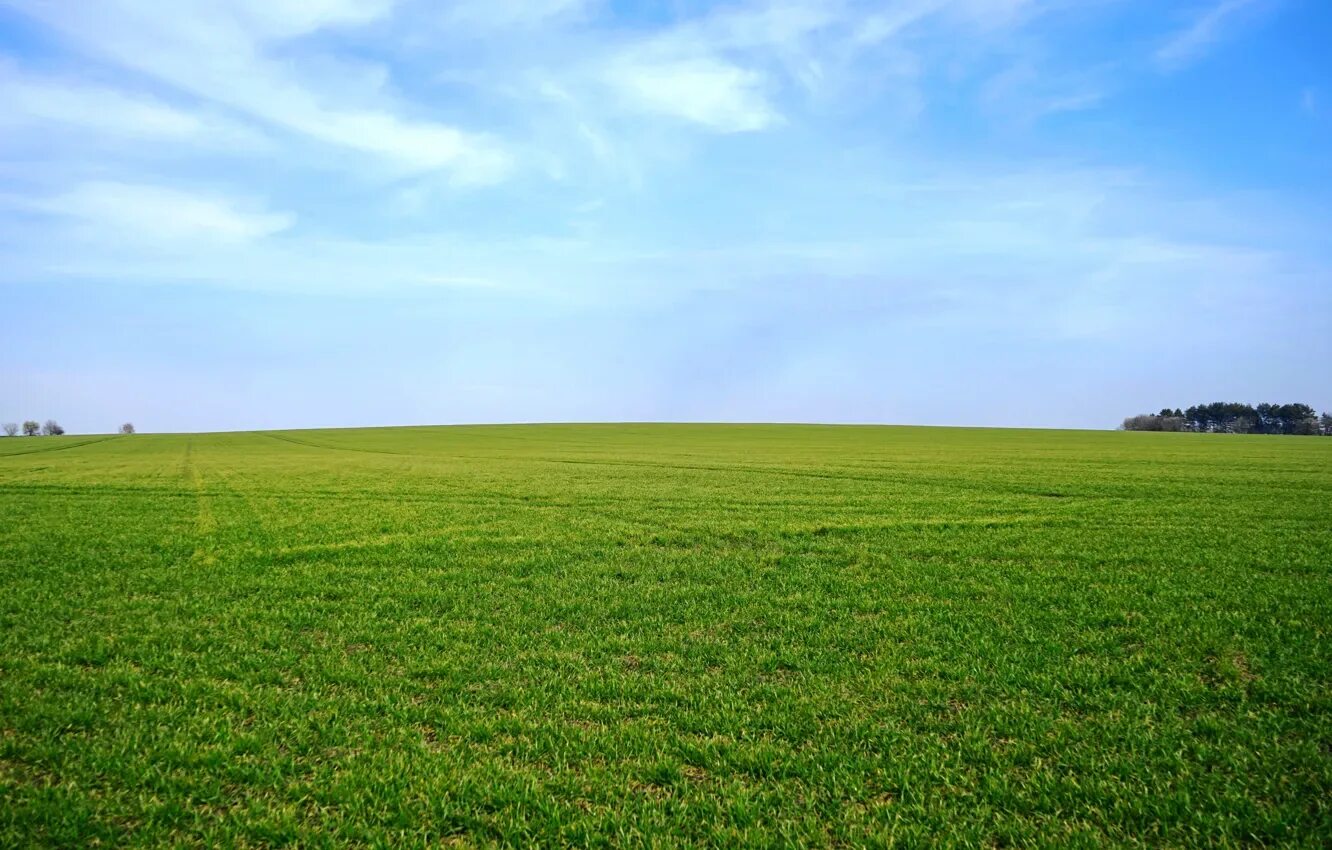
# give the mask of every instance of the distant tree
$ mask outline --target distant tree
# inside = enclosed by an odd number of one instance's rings
[[[49,419],[42,425],[41,434],[48,436],[56,436],[65,434],[63,427],[54,420]]]
[[[1180,417],[1168,415],[1164,412],[1160,414],[1142,414],[1126,418],[1121,425],[1123,430],[1134,431],[1171,431],[1176,432],[1185,430],[1185,421]]]
[[[1314,408],[1302,403],[1286,404],[1261,403],[1255,406],[1237,402],[1214,402],[1207,404],[1190,406],[1187,410],[1164,408],[1157,414],[1145,414],[1127,418],[1122,426],[1125,430],[1188,431],[1207,433],[1312,435],[1325,434],[1332,435],[1332,421],[1327,413],[1320,418]]]
[[[19,430],[19,424],[10,422],[12,423],[4,423],[2,427],[6,436],[15,436]]]
[[[31,420],[28,420],[23,423],[22,428],[23,434],[26,436],[35,436],[40,433],[41,427],[39,423]]]
[[[1277,406],[1269,403],[1259,403],[1255,409],[1256,420],[1255,429],[1256,432],[1266,434],[1273,433],[1274,429],[1278,427],[1278,422],[1275,413]]]
[[[125,435],[135,434],[135,426],[131,423],[127,422],[121,425],[118,433]]]
[[[1295,403],[1288,406],[1290,433],[1300,435],[1315,435],[1319,433],[1318,420],[1318,415],[1315,409],[1306,404]]]
[[[1322,433],[1319,420],[1316,416],[1300,417],[1292,423],[1292,434],[1304,436],[1316,436]]]

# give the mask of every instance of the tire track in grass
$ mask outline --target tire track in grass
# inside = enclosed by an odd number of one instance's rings
[[[421,456],[407,452],[398,452],[376,449],[330,445],[291,437],[270,432],[255,432],[263,436],[301,446],[339,451],[348,451],[373,454],[382,454],[403,457],[419,457]]]
[[[217,560],[214,536],[217,525],[211,506],[211,501],[205,489],[203,476],[193,455],[193,438],[187,441],[181,467],[182,475],[195,496],[196,508],[195,534],[197,538],[196,545],[191,556],[191,564],[214,565]]]
[[[747,475],[751,474],[820,479],[836,481],[882,483],[886,478],[880,475],[824,473],[777,467],[758,467],[740,464],[730,465],[679,464],[647,461],[580,458],[523,457],[523,461],[539,463],[653,468],[677,471],[704,472]],[[595,515],[603,519],[655,532],[680,532],[686,530],[669,523],[664,524],[659,520],[645,520],[619,512],[582,505],[513,505],[515,507],[544,507]],[[310,448],[396,456],[430,462],[434,456],[411,453],[325,444],[262,431],[263,436]],[[991,527],[1026,523],[1022,517],[984,517],[958,523],[942,523],[942,525],[975,525]],[[496,497],[502,499],[508,494],[466,487],[450,482],[438,482],[454,491],[484,498]],[[922,528],[936,525],[930,522],[905,521],[884,525],[880,530],[891,528]],[[469,455],[457,455],[452,457],[480,460],[492,460]]]
[[[880,477],[810,473],[798,470],[731,465],[710,466],[706,465],[657,463],[636,461],[606,461],[598,459],[565,459],[541,457],[523,457],[524,461],[554,464],[580,464],[607,466],[652,467],[665,469],[747,474],[752,473],[843,480],[878,482],[884,480]],[[591,514],[618,524],[633,526],[652,532],[685,530],[670,524],[664,525],[658,520],[646,520],[625,513],[576,504],[533,504],[526,500],[515,503],[510,494],[500,491],[467,487],[453,482],[435,482],[455,492],[484,499],[500,501],[508,506],[531,509],[549,508],[559,511],[573,511],[580,514]],[[450,455],[440,456],[338,445],[332,445],[270,432],[255,432],[280,441],[311,448],[407,458],[428,463],[445,458],[491,461],[495,458],[470,455]],[[351,545],[359,545],[364,541],[350,541],[345,544],[335,544],[335,548]]]
[[[532,509],[546,508],[595,515],[613,522],[634,526],[653,532],[661,531],[663,527],[658,520],[646,520],[619,512],[573,504],[541,504],[525,499],[514,501],[511,494],[501,491],[468,487],[452,482],[436,481],[441,485],[458,493],[502,503],[509,507]],[[553,464],[576,464],[651,467],[679,470],[739,473],[749,472],[838,479],[876,481],[882,479],[859,476],[812,475],[799,471],[738,466],[701,466],[629,461],[619,462],[613,461],[526,457],[522,461]],[[346,451],[376,455],[389,455],[428,463],[448,459],[460,459],[493,462],[494,457],[462,454],[432,455],[326,444],[268,432],[256,432],[268,437],[300,446],[335,451]],[[673,526],[666,526],[673,531],[681,531]],[[508,438],[521,441],[521,437]]]
[[[414,534],[379,534],[364,538],[354,537],[346,540],[282,547],[269,547],[267,551],[280,557],[347,550],[357,550],[385,545],[412,545],[428,541],[430,537]],[[325,444],[269,432],[255,432],[263,436],[302,447],[332,451],[345,451],[371,455],[385,455],[410,462],[430,462],[431,458],[408,452],[400,452]],[[454,492],[491,501],[506,494],[486,491],[476,491],[453,482],[437,481],[439,485]],[[447,504],[455,500],[432,500],[425,502]],[[377,503],[384,498],[378,495],[369,501]],[[395,498],[400,503],[407,500]]]
[[[637,526],[650,530],[661,530],[658,524],[608,511],[592,509],[577,505],[535,504],[526,499],[514,500],[512,494],[502,491],[469,487],[453,482],[436,479],[435,484],[459,494],[484,500],[491,504],[499,503],[507,507],[534,510],[553,508],[557,510],[571,510],[599,515],[604,519]],[[385,455],[426,463],[432,463],[447,459],[464,459],[494,461],[492,457],[480,457],[468,455],[450,455],[440,456],[325,444],[269,432],[255,432],[266,437],[304,447],[334,451],[346,451],[374,455]],[[362,541],[350,541],[345,544],[334,544],[336,548],[361,545]],[[448,505],[453,500],[421,500],[414,501],[437,502]]]
[[[417,463],[431,464],[441,460],[450,459],[451,456],[433,456],[407,452],[395,452],[383,450],[331,445],[293,438],[268,432],[255,432],[268,437],[300,446],[331,451],[344,451],[375,455],[387,455],[391,457],[400,458]],[[511,494],[502,491],[469,487],[450,481],[432,479],[436,485],[470,496],[486,499],[512,502]]]
[[[848,475],[805,471],[778,467],[760,467],[741,465],[722,465],[676,464],[646,461],[626,460],[558,458],[538,457],[529,460],[544,463],[599,466],[617,466],[728,473],[753,474],[825,479],[841,481],[863,481],[881,484],[886,479],[882,476]]]
[[[10,452],[0,453],[0,459],[40,453],[68,450],[116,439],[120,435],[110,435],[103,437],[86,440],[75,443],[67,443],[54,446]]]
[[[232,519],[243,524],[247,531],[249,540],[271,541],[274,536],[274,529],[268,520],[269,513],[258,502],[258,495],[242,485],[238,486],[234,478],[236,471],[235,467],[218,466],[210,469],[210,480],[222,489],[222,494],[228,498],[227,504],[239,503],[243,516],[238,518],[233,515]]]
[[[579,458],[526,457],[525,461],[536,463],[657,469],[672,471],[692,471],[738,475],[762,475],[778,477],[817,479],[833,482],[874,484],[905,483],[915,487],[941,489],[951,491],[968,490],[1019,495],[1043,499],[1060,498],[1075,502],[1091,499],[1104,500],[1133,498],[1125,495],[1051,492],[1051,486],[1034,488],[1030,483],[1010,482],[1001,488],[992,481],[970,481],[959,478],[944,478],[913,475],[908,478],[895,478],[891,476],[892,468],[886,468],[878,475],[850,474],[843,472],[819,472],[779,467],[761,467],[749,465],[712,465],[667,463],[650,461]]]
[[[328,542],[284,546],[274,543],[276,535],[264,518],[265,512],[256,502],[256,498],[247,488],[237,485],[230,472],[220,467],[210,472],[211,478],[230,496],[238,497],[254,528],[260,532],[261,541],[252,541],[244,548],[248,553],[268,557],[299,557],[307,555],[317,555],[346,550],[360,550],[392,545],[410,545],[429,541],[428,537],[412,534],[380,534],[367,537]],[[196,464],[190,463],[190,480],[201,500],[200,534],[210,535],[216,526],[208,498],[202,491],[202,477]],[[258,432],[262,435],[299,446],[319,449],[342,450],[346,447],[330,446],[268,433]],[[354,449],[345,450],[394,455],[400,457],[412,457],[406,453]],[[345,494],[340,494],[340,499],[345,500]]]

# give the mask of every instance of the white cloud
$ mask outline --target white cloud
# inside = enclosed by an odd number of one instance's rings
[[[950,13],[974,26],[989,27],[1001,27],[1008,26],[1021,19],[1024,15],[1039,9],[1041,4],[1036,0],[950,0],[948,4]]]
[[[721,11],[696,23],[679,27],[675,32],[666,34],[661,40],[672,39],[708,46],[715,49],[780,51],[798,49],[813,34],[843,23],[854,14],[840,4],[824,2],[799,2],[788,0],[784,2],[750,5]]]
[[[1049,115],[1086,110],[1096,107],[1104,98],[1103,92],[1091,81],[1075,75],[1054,75],[1046,73],[1029,60],[1013,65],[990,78],[979,90],[980,104],[992,113],[1023,123],[1031,123]]]
[[[862,44],[876,44],[898,37],[910,28],[932,17],[941,16],[956,24],[960,24],[973,30],[994,30],[1011,26],[1022,19],[1024,15],[1039,8],[1036,0],[899,0],[862,17],[854,24],[854,40]]]
[[[289,38],[324,29],[364,25],[388,15],[395,4],[395,0],[227,0],[238,16],[247,22],[257,31],[272,37]],[[213,5],[205,2],[204,7]]]
[[[528,27],[571,18],[586,14],[592,4],[590,0],[455,0],[445,13],[444,22],[446,26],[493,30],[511,27]]]
[[[37,211],[70,219],[88,232],[114,240],[128,237],[146,242],[203,240],[227,243],[249,242],[283,231],[294,223],[294,216],[249,208],[229,200],[194,194],[171,188],[114,182],[88,182],[80,185],[65,193],[32,202],[30,207]]]
[[[1176,70],[1188,65],[1204,56],[1210,48],[1225,36],[1227,30],[1241,12],[1255,5],[1256,0],[1219,0],[1157,50],[1155,58],[1159,66],[1166,70]]]
[[[158,98],[79,80],[28,75],[9,69],[0,71],[0,125],[11,128],[53,125],[90,131],[98,136],[140,141],[184,142],[211,147],[234,149],[251,149],[264,146],[265,138],[253,129],[210,113],[181,109]]]
[[[627,110],[674,118],[715,133],[759,132],[784,122],[778,102],[787,82],[794,80],[807,89],[815,88],[824,73],[814,41],[844,28],[860,15],[843,3],[780,0],[766,3],[748,3],[724,8],[658,31],[647,37],[604,46],[600,55],[591,59],[592,75],[619,94],[618,103]]]
[[[914,88],[917,65],[906,46],[907,31],[934,19],[955,35],[958,29],[993,31],[1013,24],[1038,6],[1034,0],[902,0],[893,4],[794,0],[774,0],[726,6],[633,40],[593,46],[581,66],[594,68],[592,76],[611,86],[619,95],[618,104],[631,110],[681,119],[709,131],[727,133],[759,131],[784,123],[786,113],[799,107],[790,101],[794,89],[812,97],[836,87],[863,99],[864,76],[852,70],[867,70],[872,80],[892,76],[896,89]],[[1076,103],[1068,94],[1050,98],[1045,112],[1080,108],[1092,99],[1079,91]],[[912,103],[912,92],[895,91],[895,97]],[[845,81],[858,77],[860,88]],[[577,90],[576,69],[570,87]],[[888,47],[898,53],[885,56]]]
[[[620,94],[630,108],[677,117],[713,130],[727,133],[761,130],[779,121],[780,117],[765,95],[762,74],[713,59],[704,58],[657,61],[626,57],[607,67],[607,80]]]
[[[201,1],[173,4],[173,14],[164,14],[160,3],[143,0],[110,0],[48,4],[18,0],[19,7],[60,31],[83,49],[205,100],[242,112],[254,119],[339,147],[370,154],[408,171],[450,170],[460,182],[494,182],[509,172],[509,158],[497,140],[422,117],[409,116],[383,87],[384,75],[324,62],[302,74],[298,54],[273,55],[290,40],[325,28],[366,24],[387,12],[391,4],[332,0],[313,2],[251,0],[231,5]],[[359,86],[346,84],[353,75]]]
[[[438,101],[508,121],[529,137],[513,146],[534,175],[542,164],[553,186],[516,185],[480,199],[437,192],[445,183],[497,181],[511,165],[506,151],[484,145],[485,137],[427,118],[394,98],[384,67],[344,62],[329,54],[341,40],[306,38],[324,29],[361,26],[367,54],[397,41],[404,27],[441,18],[434,9],[389,21],[390,4],[190,1],[187,14],[165,16],[144,0],[36,5],[18,1],[89,51],[151,77],[162,99],[93,86],[72,94],[42,80],[25,79],[16,90],[25,111],[46,121],[106,123],[105,131],[191,138],[205,118],[176,106],[182,100],[162,83],[236,113],[340,147],[375,154],[413,173],[401,182],[312,186],[298,164],[310,145],[296,145],[266,173],[211,171],[207,183],[185,179],[183,185],[223,186],[221,197],[165,187],[185,169],[143,173],[143,162],[88,164],[73,178],[56,163],[49,174],[15,179],[24,191],[117,172],[122,182],[87,183],[43,203],[66,222],[49,225],[52,242],[77,235],[79,251],[9,241],[31,270],[94,277],[111,268],[128,280],[197,280],[255,286],[462,285],[472,281],[594,288],[597,280],[695,280],[695,275],[594,266],[619,250],[657,253],[644,267],[752,233],[833,246],[801,258],[803,271],[871,275],[891,267],[942,280],[955,279],[969,257],[993,257],[994,272],[1104,261],[1125,243],[1089,238],[1099,200],[1126,194],[1092,179],[1092,188],[1064,194],[1076,180],[1064,170],[1039,193],[1039,173],[975,191],[978,174],[966,173],[963,190],[920,192],[893,205],[857,207],[853,197],[875,176],[946,170],[943,159],[897,146],[882,106],[902,93],[867,91],[867,80],[890,73],[895,89],[936,84],[886,67],[908,54],[968,95],[980,83],[982,102],[1023,120],[1094,105],[1099,92],[1085,74],[1047,71],[1038,48],[1013,60],[1008,39],[992,36],[1041,6],[1028,0],[903,0],[893,4],[788,0],[727,6],[664,27],[562,26],[588,8],[578,0],[458,5],[453,20],[497,27],[476,54],[465,51],[480,29],[460,29],[424,55],[399,56],[394,68],[422,85],[449,85],[430,75],[455,54],[487,94],[504,91],[503,104],[441,95]],[[727,207],[696,227],[655,197],[648,162],[665,162],[683,176],[697,142],[670,124],[706,133],[735,134],[770,129],[841,108],[877,111],[883,144],[804,150],[799,179],[776,165],[757,183],[719,186]],[[496,234],[582,238],[578,251],[591,260],[520,251]],[[812,89],[839,75],[849,100],[817,115]],[[751,261],[756,279],[792,264],[792,258],[766,244]],[[292,216],[234,199],[273,195],[311,226],[272,240],[294,223]],[[528,24],[559,22],[554,39],[535,29],[515,35],[500,22],[521,19]],[[728,269],[740,252],[728,249],[707,262]],[[961,32],[972,37],[961,53],[948,40]],[[997,56],[1008,69],[982,82]],[[506,49],[531,42],[535,56]],[[174,251],[157,244],[165,238],[187,247]],[[770,145],[755,145],[756,155],[773,157]],[[642,188],[632,212],[623,199]],[[577,208],[589,196],[603,198],[595,207]]]

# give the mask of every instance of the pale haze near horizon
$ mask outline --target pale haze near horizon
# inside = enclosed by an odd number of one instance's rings
[[[7,350],[0,371],[0,421],[56,418],[71,432],[108,432],[128,420],[146,432],[519,421],[793,421],[1110,428],[1128,414],[1215,400],[1301,402],[1332,410],[1332,62],[1332,4],[1307,0],[1063,3],[1038,0],[907,0],[888,2],[359,2],[41,2],[0,0],[0,328]]]

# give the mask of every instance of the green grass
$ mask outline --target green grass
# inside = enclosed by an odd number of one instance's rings
[[[0,846],[541,845],[1329,846],[1332,833],[1332,439],[1194,435],[853,427],[565,425],[0,439]]]

